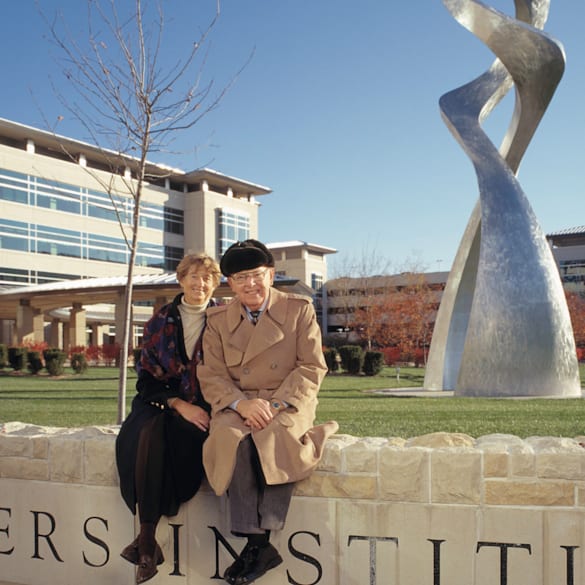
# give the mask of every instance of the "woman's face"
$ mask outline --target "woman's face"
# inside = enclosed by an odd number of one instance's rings
[[[198,265],[194,265],[189,268],[187,273],[179,282],[184,294],[184,302],[193,305],[202,305],[208,302],[214,290],[212,275],[203,267]]]

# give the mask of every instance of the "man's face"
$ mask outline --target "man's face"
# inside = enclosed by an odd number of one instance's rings
[[[228,282],[232,290],[241,302],[251,310],[257,310],[262,306],[268,295],[269,289],[272,284],[274,276],[274,269],[265,266],[261,266],[252,270],[248,270],[235,273],[228,278]]]

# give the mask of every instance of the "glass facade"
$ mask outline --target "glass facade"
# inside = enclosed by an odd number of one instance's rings
[[[323,280],[323,275],[318,273],[312,273],[311,276],[311,287],[318,293],[321,291],[324,283]]]
[[[134,208],[134,200],[130,197],[119,196],[42,178],[6,170],[0,168],[0,200],[8,201],[72,214],[131,225]],[[141,206],[140,225],[157,231],[178,234],[183,234],[183,211],[160,204],[142,201]]]
[[[164,232],[182,235],[184,234],[184,214],[183,210],[176,209],[165,206],[164,209]]]
[[[65,280],[75,280],[79,278],[79,275],[68,274],[22,269],[13,269],[4,267],[0,267],[0,285],[11,286],[26,286],[30,284],[42,284],[54,282],[59,282]]]
[[[559,267],[561,278],[564,283],[581,283],[585,282],[585,259],[579,259],[577,260],[563,260],[559,261]]]
[[[219,255],[222,256],[229,246],[238,241],[242,241],[250,238],[250,219],[248,214],[246,214],[227,209],[219,209],[218,215]]]
[[[115,238],[102,235],[16,221],[0,219],[0,249],[12,250],[26,252],[125,264],[129,259],[129,251],[125,241],[121,238]],[[136,265],[163,269],[174,263],[179,249],[151,243],[139,243],[136,258]],[[164,254],[166,250],[172,251],[173,256],[167,259]]]
[[[122,197],[21,173],[0,169],[0,200],[56,211],[81,217],[86,217],[130,225],[135,201],[130,197]],[[54,226],[0,219],[0,249],[88,260],[126,264],[129,259],[129,251],[123,238],[110,237],[97,233],[71,230]],[[184,211],[151,202],[142,202],[141,207],[140,226],[161,232],[183,234]],[[153,243],[139,242],[135,265],[172,271],[183,256],[183,249]],[[4,282],[22,282],[20,274],[15,281],[7,271],[0,279]]]

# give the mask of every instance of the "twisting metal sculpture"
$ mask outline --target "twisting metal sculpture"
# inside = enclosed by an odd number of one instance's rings
[[[439,104],[443,119],[474,165],[479,187],[480,197],[465,231],[447,283],[436,320],[424,386],[431,390],[455,390],[455,395],[478,396],[580,396],[581,392],[573,333],[562,285],[552,254],[532,209],[515,176],[522,158],[564,72],[564,51],[559,43],[541,31],[548,16],[550,0],[515,0],[516,19],[474,0],[442,0],[453,17],[489,47],[498,58],[485,73],[471,82],[442,96]],[[513,85],[517,99],[512,119],[499,151],[482,130],[480,125]]]

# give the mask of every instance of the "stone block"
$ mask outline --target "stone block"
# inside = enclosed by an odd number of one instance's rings
[[[585,507],[585,485],[582,483],[578,483],[576,486],[577,497],[576,505],[581,507]]]
[[[346,447],[342,452],[343,462],[343,470],[348,473],[376,473],[378,469],[378,454],[380,447],[386,443],[386,439],[380,438],[364,438]]]
[[[426,449],[413,447],[404,449],[389,447],[384,447],[380,450],[379,461],[379,490],[380,498],[384,500],[411,502],[430,502],[430,484],[429,479],[430,465],[430,451]]]
[[[583,552],[585,548],[585,533],[583,529],[585,520],[585,510],[552,510],[544,510],[544,553],[546,561],[543,568],[544,572],[543,583],[570,583],[569,574],[572,570],[573,576],[572,583],[575,585],[585,583],[585,556]]]
[[[33,450],[32,457],[40,459],[47,459],[49,451],[49,442],[48,438],[44,437],[34,437],[32,440],[33,446]]]
[[[418,534],[425,534],[424,545],[426,551],[425,556],[425,565],[431,566],[431,551],[439,557],[436,574],[424,581],[424,584],[458,584],[465,585],[474,583],[473,576],[474,558],[478,529],[478,518],[477,509],[472,506],[459,506],[455,505],[441,506],[428,506],[428,525],[420,526]],[[420,563],[420,556],[417,560],[417,549],[409,551],[413,555],[412,564]],[[419,583],[423,584],[421,580],[412,580],[405,583]]]
[[[502,434],[492,434],[478,438],[476,442],[476,448],[483,453],[483,473],[484,477],[507,477],[510,472],[510,465],[511,459],[509,455],[509,451],[512,446],[515,448],[522,448],[524,444],[521,438],[514,435]]]
[[[71,483],[81,483],[83,476],[83,442],[75,439],[54,437],[50,439],[49,454],[50,477],[51,481]]]
[[[0,457],[33,457],[33,441],[28,437],[4,435],[0,433]]]
[[[400,584],[401,552],[401,540],[404,531],[407,527],[405,507],[388,503],[359,503],[353,500],[347,500],[337,505],[338,527],[338,541],[339,585],[355,585],[371,582],[372,573],[376,574],[376,583],[393,583]],[[412,516],[409,520],[413,529],[416,523]]]
[[[492,452],[488,451],[483,453],[483,473],[484,477],[507,477],[508,471],[509,457],[507,453]]]
[[[569,481],[562,481],[506,480],[487,479],[485,483],[485,503],[489,505],[514,506],[575,506],[575,490],[574,483]]]
[[[440,449],[431,453],[431,502],[440,503],[467,504],[479,504],[481,497],[482,471],[481,466],[481,453],[468,449]]]
[[[511,445],[509,449],[510,459],[509,458],[510,473],[512,477],[536,477],[536,460],[534,450],[526,443]]]
[[[341,434],[336,434],[329,438],[325,445],[323,456],[317,467],[317,471],[342,472],[342,454],[344,449],[348,446],[358,441],[358,438],[349,435]]]
[[[461,433],[455,433],[437,432],[415,437],[407,441],[406,446],[411,447],[425,447],[437,449],[451,447],[473,447],[475,444],[475,439],[468,435]]]
[[[544,584],[542,570],[544,559],[544,545],[543,512],[535,509],[508,509],[487,507],[482,509],[477,524],[476,544],[473,551],[474,577],[471,583],[480,584],[487,583],[495,585],[505,583],[517,585],[524,584],[529,585]],[[502,555],[505,555],[505,567],[502,561]],[[553,585],[560,582],[556,581],[545,585]]]
[[[577,452],[554,449],[536,453],[535,459],[536,469],[536,475],[541,478],[564,479],[585,480],[585,451],[582,449]]]
[[[115,457],[115,445],[113,441],[99,438],[97,439],[89,439],[84,442],[84,462],[83,467],[85,474],[84,481],[89,484],[103,485],[108,486],[119,486],[119,481]]]
[[[308,478],[297,484],[295,494],[299,496],[307,496],[328,498],[353,498],[374,499],[377,494],[377,476],[364,474],[358,475],[334,474],[324,474],[319,472],[315,472]]]
[[[7,478],[29,480],[49,480],[49,469],[47,460],[15,457],[3,457],[0,466],[0,478]]]

